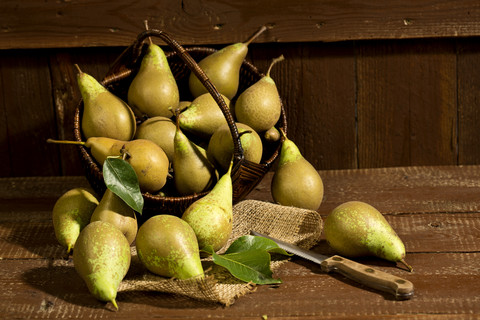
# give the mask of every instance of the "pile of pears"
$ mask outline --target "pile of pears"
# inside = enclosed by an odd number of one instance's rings
[[[116,297],[119,286],[129,270],[131,261],[131,248],[135,246],[138,257],[147,270],[161,276],[182,279],[205,276],[200,257],[201,249],[207,247],[217,251],[224,247],[232,232],[233,187],[232,183],[233,151],[232,136],[225,117],[217,103],[192,73],[189,80],[191,101],[182,101],[178,86],[162,49],[150,41],[137,73],[133,77],[126,97],[122,99],[78,67],[78,84],[83,100],[81,128],[85,141],[66,141],[48,140],[54,143],[77,144],[86,147],[100,167],[108,157],[123,157],[135,171],[141,192],[164,196],[190,195],[204,192],[207,194],[194,202],[180,215],[163,214],[150,217],[142,223],[138,223],[136,212],[108,187],[102,195],[97,195],[91,189],[75,188],[65,193],[58,199],[53,209],[53,221],[56,238],[69,254],[73,251],[73,261],[76,270],[93,296],[101,301],[110,302],[117,308]],[[240,70],[252,38],[246,42],[231,45],[208,56],[199,63],[221,95],[235,119],[246,160],[261,163],[265,143],[280,142],[281,134],[275,126],[281,117],[281,101],[274,81],[270,76],[271,67],[284,58],[274,59],[266,75],[242,92],[238,93]],[[279,177],[280,184],[288,184],[287,178]]]
[[[105,87],[92,76],[82,71],[78,66],[77,82],[83,101],[80,125],[83,141],[68,141],[48,140],[55,143],[78,144],[84,146],[100,168],[107,157],[128,155],[126,159],[137,173],[141,192],[156,196],[179,197],[205,193],[211,190],[220,177],[227,171],[234,152],[234,145],[231,132],[224,112],[193,71],[188,78],[188,85],[179,87],[164,51],[149,38],[138,65],[130,77],[124,80],[125,93],[117,93]],[[275,82],[270,75],[271,68],[278,62],[284,60],[283,56],[272,60],[267,72],[256,82],[239,93],[240,71],[248,51],[248,45],[267,28],[263,27],[247,41],[229,45],[201,59],[198,64],[215,87],[228,108],[238,130],[245,160],[258,164],[268,156],[263,151],[279,145],[282,138],[277,126],[280,122],[282,103]]]
[[[110,302],[118,309],[116,298],[120,284],[128,272],[132,258],[131,250],[134,245],[139,259],[148,271],[161,276],[185,279],[205,276],[199,252],[207,247],[217,251],[225,246],[232,233],[232,190],[233,140],[225,116],[215,100],[192,72],[188,80],[190,101],[182,100],[180,91],[163,50],[150,40],[137,72],[132,77],[126,97],[122,99],[106,88],[93,77],[78,69],[78,84],[83,100],[81,128],[85,141],[48,141],[57,143],[80,144],[87,148],[100,167],[108,157],[122,157],[131,165],[137,176],[141,192],[162,196],[184,196],[202,193],[207,194],[191,204],[181,215],[168,214],[154,215],[139,225],[136,212],[108,187],[102,195],[97,195],[91,190],[83,188],[73,189],[60,196],[53,209],[53,221],[56,238],[69,255],[73,249],[73,261],[76,270],[93,296],[101,301]],[[276,85],[270,74],[272,68],[283,56],[272,60],[266,75],[243,91],[238,93],[240,70],[253,37],[245,42],[230,45],[206,57],[198,63],[220,94],[235,120],[246,160],[256,163],[262,162],[264,145],[273,142],[281,144],[278,163],[273,176],[271,190],[274,201],[283,205],[318,210],[323,198],[324,186],[318,171],[303,157],[299,149],[281,128],[276,128],[280,118],[282,105]]]
[[[137,220],[137,213],[121,198],[108,188],[99,200],[93,190],[86,188],[74,188],[63,194],[55,203],[52,213],[55,235],[60,245],[66,248],[68,255],[73,249],[73,261],[75,270],[84,281],[91,294],[98,300],[111,303],[118,310],[116,298],[119,287],[129,270],[132,258],[132,247],[135,246],[138,257],[142,265],[150,272],[165,277],[180,279],[200,278],[204,277],[204,271],[200,257],[200,250],[207,247],[217,251],[225,245],[232,232],[232,187],[231,172],[233,163],[208,194],[192,203],[181,217],[167,214],[157,215],[149,218],[139,227]]]

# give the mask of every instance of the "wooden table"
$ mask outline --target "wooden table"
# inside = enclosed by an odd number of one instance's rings
[[[84,177],[1,178],[0,186],[0,316],[7,319],[20,318],[85,318],[100,319],[187,318],[298,319],[311,318],[334,319],[342,318],[369,319],[480,319],[480,166],[415,167],[376,169],[321,171],[325,186],[325,197],[319,211],[324,217],[337,205],[350,200],[365,201],[379,209],[404,241],[407,249],[407,261],[415,268],[412,274],[392,263],[373,258],[365,258],[358,261],[412,281],[416,290],[413,299],[405,301],[396,301],[389,296],[357,284],[339,275],[322,273],[318,265],[296,258],[284,264],[275,275],[284,281],[280,286],[258,286],[255,292],[239,298],[229,307],[161,293],[136,293],[120,295],[117,300],[120,308],[118,312],[93,298],[75,271],[71,259],[64,259],[64,249],[58,245],[54,236],[51,218],[51,210],[56,199],[70,188],[89,185]],[[248,197],[253,199],[272,200],[268,189],[272,174],[268,174],[258,187]],[[314,250],[328,254],[333,253],[323,240]]]

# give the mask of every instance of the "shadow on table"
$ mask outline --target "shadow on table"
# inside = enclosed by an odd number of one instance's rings
[[[23,274],[23,280],[38,290],[71,304],[77,305],[86,308],[115,310],[112,304],[103,302],[96,299],[91,295],[84,282],[74,269],[72,259],[60,261],[65,265],[53,265],[46,267],[35,268],[28,271]],[[158,292],[128,291],[130,292],[118,292],[116,300],[120,310],[127,304],[150,305],[153,307],[174,309],[179,308],[207,308],[214,309],[222,306],[219,304],[196,300],[181,296]],[[47,310],[56,306],[53,297],[51,301],[46,301],[44,306]],[[58,261],[53,263],[59,263]]]

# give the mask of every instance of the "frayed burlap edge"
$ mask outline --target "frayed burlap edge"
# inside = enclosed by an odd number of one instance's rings
[[[323,229],[323,225],[320,214],[316,211],[284,206],[263,201],[253,200],[244,200],[235,205],[233,209],[233,222],[232,235],[223,249],[218,252],[222,253],[238,237],[249,234],[253,230],[300,246],[307,249],[311,248],[319,241]],[[139,260],[134,247],[132,247],[132,263],[127,277],[123,280],[118,290],[119,292],[128,291],[155,291],[185,296],[195,299],[229,306],[234,303],[236,299],[255,290],[256,286],[251,283],[246,283],[235,278],[225,269],[214,264],[209,259],[202,261],[205,271],[205,277],[184,280],[176,279],[169,279],[152,274],[145,269]],[[274,273],[286,260],[281,261],[272,261],[271,268]]]

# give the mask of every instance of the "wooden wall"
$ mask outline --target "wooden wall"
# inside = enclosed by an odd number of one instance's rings
[[[334,169],[421,165],[480,164],[480,111],[480,18],[480,3],[476,1],[390,1],[386,4],[380,1],[274,1],[183,1],[70,1],[40,2],[32,0],[14,1],[7,0],[0,3],[0,177],[23,176],[82,175],[76,148],[46,144],[47,137],[72,139],[73,110],[79,98],[73,64],[78,63],[84,71],[101,79],[115,59],[143,28],[143,20],[148,18],[150,27],[165,30],[186,46],[208,46],[221,47],[226,44],[244,40],[264,23],[270,27],[250,48],[248,59],[261,70],[265,71],[271,59],[283,53],[287,60],[276,65],[272,72],[286,107],[290,138],[296,142],[305,156],[317,169]]]

